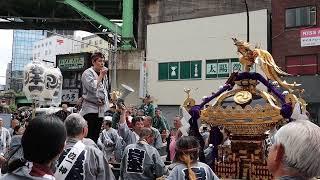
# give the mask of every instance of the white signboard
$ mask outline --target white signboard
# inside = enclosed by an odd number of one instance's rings
[[[63,89],[62,92],[62,97],[61,95],[62,102],[67,102],[73,104],[75,104],[77,101],[79,97],[79,89]]]
[[[148,75],[147,70],[147,64],[146,62],[142,62],[140,65],[140,82],[139,93],[139,97],[145,97],[145,96],[147,93],[147,80],[148,76],[146,75]]]
[[[309,29],[304,29],[300,31],[301,43],[301,47],[313,46],[317,46],[320,45],[320,28],[311,28]]]

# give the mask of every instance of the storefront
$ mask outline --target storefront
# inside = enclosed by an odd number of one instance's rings
[[[67,54],[61,55],[57,55],[57,67],[59,67],[61,71],[63,77],[62,98],[62,102],[60,103],[66,103],[70,105],[74,105],[81,96],[82,91],[81,90],[82,86],[81,85],[81,77],[84,70],[91,66],[89,62],[89,60],[91,53],[88,53],[84,52],[86,53]]]

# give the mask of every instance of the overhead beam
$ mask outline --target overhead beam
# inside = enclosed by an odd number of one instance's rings
[[[123,8],[122,17],[123,21],[122,30],[122,49],[124,50],[128,50],[132,49],[133,45],[134,38],[133,31],[133,0],[123,0]]]
[[[0,18],[6,19],[9,18],[19,19],[26,20],[40,20],[51,21],[55,22],[70,21],[94,21],[89,19],[84,19],[68,18],[60,18],[44,17],[32,17],[16,16],[0,16]]]
[[[19,29],[38,30],[56,29],[67,30],[79,30],[88,31],[90,32],[92,28],[92,24],[80,23],[77,21],[74,22],[63,23],[59,22],[48,22],[41,24],[43,23],[25,22],[0,22],[0,29]]]
[[[92,25],[88,23],[80,23],[75,21],[75,22],[62,23],[54,22],[47,22],[44,24],[29,22],[0,22],[0,29],[19,29],[38,30],[48,30],[52,29],[63,30],[80,30],[89,32],[94,33],[96,32]],[[110,43],[114,44],[113,38],[110,37],[104,34],[96,34],[99,36]]]
[[[117,34],[117,35],[121,35],[122,29],[121,27],[113,23],[108,19],[95,11],[88,7],[82,3],[76,0],[63,0],[62,2],[70,6],[80,12],[84,15],[90,18],[100,24],[104,27],[108,29],[110,31]]]

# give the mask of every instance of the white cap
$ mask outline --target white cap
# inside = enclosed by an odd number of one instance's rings
[[[112,121],[112,117],[110,116],[105,116],[104,119],[104,121],[109,120],[107,121]]]

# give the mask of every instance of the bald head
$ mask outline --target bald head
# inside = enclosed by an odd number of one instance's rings
[[[66,104],[62,104],[62,109],[63,111],[67,111],[68,105]]]

